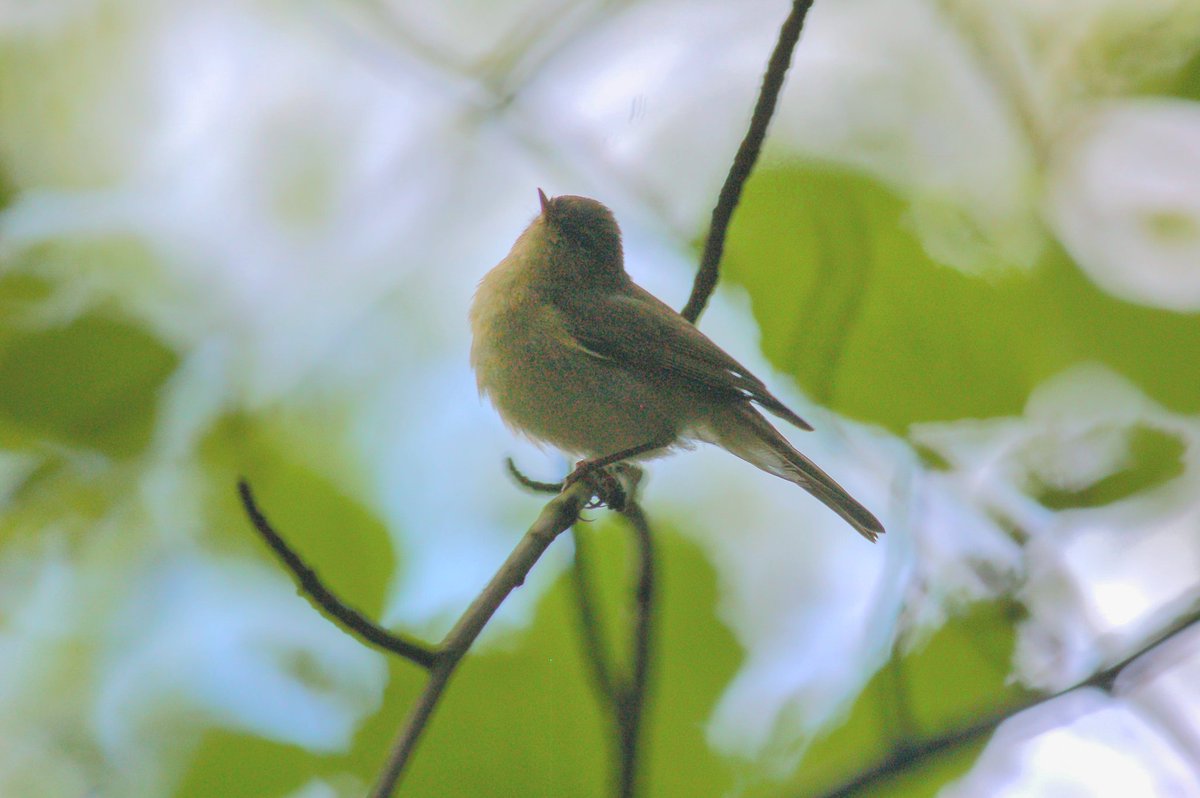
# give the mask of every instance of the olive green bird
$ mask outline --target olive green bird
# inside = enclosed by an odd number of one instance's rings
[[[821,469],[792,446],[759,412],[756,405],[806,431],[813,428],[776,398],[761,381],[674,310],[634,283],[624,269],[620,230],[610,209],[593,199],[576,196],[547,197],[539,190],[541,212],[519,237],[508,255],[481,280],[470,311],[472,333],[471,360],[479,386],[509,426],[538,442],[550,444],[568,454],[585,457],[569,480],[598,465],[657,456],[691,440],[712,443],[765,471],[795,483],[816,497],[872,542],[884,531],[878,519]]]

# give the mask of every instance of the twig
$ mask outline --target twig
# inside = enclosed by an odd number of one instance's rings
[[[1092,687],[1111,693],[1121,672],[1135,660],[1149,653],[1176,636],[1200,622],[1200,610],[1195,610],[1178,619],[1142,648],[1113,665],[1061,691],[1043,694],[994,711],[964,726],[919,742],[902,741],[879,761],[853,775],[850,779],[819,795],[819,798],[844,798],[856,794],[867,794],[866,789],[920,764],[934,755],[971,743],[991,733],[1005,721],[1023,712],[1056,699],[1081,688]]]
[[[751,173],[759,155],[790,62],[812,0],[794,0],[791,12],[781,28],[777,42],[768,64],[748,129],[741,143],[719,194],[718,201],[712,213],[710,227],[699,269],[694,282],[691,294],[681,314],[695,324],[716,286],[726,233],[743,188]]]
[[[336,597],[303,560],[279,535],[258,507],[248,483],[244,479],[238,481],[238,490],[243,505],[255,528],[297,580],[301,591],[342,626],[365,642],[410,660],[429,670],[429,678],[396,739],[387,762],[371,795],[375,798],[385,798],[392,794],[449,681],[463,657],[505,598],[523,583],[529,571],[557,536],[573,524],[591,497],[593,486],[585,480],[574,485],[549,502],[499,570],[437,647],[390,633]]]
[[[238,482],[238,491],[243,506],[254,527],[276,555],[293,574],[301,591],[320,609],[337,620],[340,625],[366,643],[409,660],[427,669],[432,669],[438,653],[429,645],[409,637],[395,634],[377,625],[360,612],[346,604],[327,588],[315,572],[278,534],[260,510],[247,481],[241,478]]]
[[[650,667],[653,651],[654,610],[656,598],[656,558],[652,535],[647,521],[639,505],[631,500],[621,512],[632,527],[638,552],[639,571],[635,592],[635,618],[632,631],[630,676],[628,682],[618,694],[617,709],[621,744],[619,795],[623,798],[632,798],[636,792],[642,724],[646,706]]]
[[[621,798],[631,798],[636,794],[640,768],[639,749],[647,699],[650,666],[652,661],[654,609],[656,598],[656,559],[652,534],[643,512],[635,501],[629,501],[621,512],[633,530],[638,567],[633,599],[633,619],[629,649],[630,663],[626,674],[616,677],[611,666],[611,656],[602,634],[602,623],[595,608],[588,573],[588,549],[578,543],[583,538],[575,531],[577,541],[573,574],[581,635],[585,654],[591,668],[594,682],[601,701],[609,706],[613,720],[616,785],[615,794]]]
[[[505,460],[506,467],[512,477],[522,486],[534,492],[552,494],[556,494],[562,491],[563,487],[563,482],[556,483],[537,481],[527,476],[518,469],[512,457],[506,457]]]
[[[592,497],[591,486],[582,481],[564,491],[548,503],[489,583],[460,618],[438,647],[436,661],[430,672],[430,678],[396,738],[385,766],[371,794],[372,798],[386,798],[392,794],[435,708],[458,664],[508,594],[523,583],[529,571],[553,541],[576,521],[582,509]]]
[[[644,514],[634,498],[642,474],[629,472],[628,500],[620,511],[633,530],[638,565],[633,604],[633,619],[628,675],[620,677],[614,675],[611,656],[603,636],[603,626],[593,599],[587,545],[576,527],[572,529],[575,546],[572,573],[580,631],[585,654],[600,701],[610,706],[614,723],[617,784],[617,795],[628,798],[636,794],[639,760],[638,755],[652,658],[653,624],[656,595],[656,557],[651,530]],[[520,472],[509,457],[507,464],[510,472],[519,483],[533,490],[544,492],[556,490],[557,484],[536,482]]]
[[[602,625],[593,598],[589,564],[590,558],[584,536],[577,525],[572,528],[574,547],[571,575],[580,633],[586,659],[590,666],[594,684],[601,702],[615,706],[618,700],[619,690],[610,666],[611,656],[603,636]]]
[[[579,525],[575,523],[571,530],[574,549],[571,572],[571,581],[574,592],[578,623],[585,656],[591,671],[593,683],[601,703],[616,706],[619,699],[619,688],[611,666],[612,657],[604,638],[603,627],[593,596],[588,549],[585,536],[581,532]],[[505,461],[509,473],[519,484],[534,492],[557,494],[562,488],[562,483],[551,483],[534,480],[519,470],[512,458],[508,457]]]

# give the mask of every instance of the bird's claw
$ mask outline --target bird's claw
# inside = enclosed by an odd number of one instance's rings
[[[588,487],[592,488],[593,498],[586,504],[589,510],[606,507],[621,512],[628,505],[631,494],[641,477],[641,470],[621,462],[617,466],[599,467],[591,460],[581,460],[563,481],[563,490],[582,480],[586,480]],[[623,477],[630,481],[627,488]]]
[[[628,496],[622,481],[607,468],[597,467],[593,460],[581,460],[563,482],[563,491],[575,483],[584,480],[593,492],[593,498],[585,505],[588,510],[603,507],[608,507],[619,512],[626,507]]]

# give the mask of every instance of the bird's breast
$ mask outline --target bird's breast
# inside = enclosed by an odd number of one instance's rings
[[[632,448],[652,440],[672,439],[677,432],[676,409],[666,404],[676,400],[658,386],[619,364],[588,351],[571,334],[562,310],[497,269],[481,283],[471,310],[472,340],[471,359],[481,393],[486,394],[507,424],[535,439],[571,453],[594,456]]]

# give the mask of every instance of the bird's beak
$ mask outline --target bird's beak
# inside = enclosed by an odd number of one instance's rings
[[[538,188],[538,194],[541,206],[541,210],[543,214],[547,213],[549,204],[549,200],[546,195],[541,188]]]

